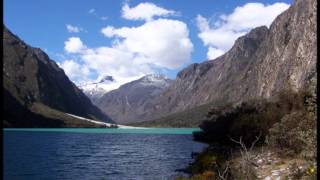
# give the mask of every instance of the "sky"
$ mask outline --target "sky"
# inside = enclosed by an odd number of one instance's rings
[[[34,47],[38,47],[45,51],[65,72],[71,81],[79,85],[91,82],[97,82],[106,75],[112,76],[116,80],[109,86],[114,89],[125,83],[139,78],[148,74],[162,74],[174,80],[179,71],[192,63],[200,63],[208,60],[212,60],[228,51],[238,37],[242,36],[253,28],[264,25],[269,26],[276,16],[283,12],[292,4],[292,0],[173,0],[155,0],[151,1],[131,0],[92,0],[88,1],[60,0],[30,0],[26,1],[16,0],[4,0],[4,23],[13,33],[17,35],[28,44]]]

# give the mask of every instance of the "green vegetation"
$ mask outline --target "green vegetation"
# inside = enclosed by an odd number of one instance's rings
[[[101,125],[87,121],[81,120],[77,118],[70,116],[64,113],[57,110],[51,108],[43,104],[39,103],[34,103],[31,109],[33,112],[46,118],[55,121],[59,122],[60,125],[57,127],[70,127],[74,128],[79,127],[85,128],[83,127],[98,128],[102,128],[106,126],[102,125]]]
[[[317,150],[316,131],[316,117],[317,108],[316,99],[316,92],[308,92],[303,94],[303,106],[296,110],[283,116],[280,121],[274,124],[272,128],[269,129],[269,133],[267,137],[266,141],[268,145],[281,150],[280,152],[284,155],[294,155],[298,154],[303,157],[307,159],[313,161],[316,157]]]
[[[223,164],[225,160],[225,157],[219,153],[206,149],[206,150],[197,156],[194,163],[190,165],[187,169],[187,171],[192,173],[193,174],[201,174],[205,172],[218,170],[220,168],[221,164]]]
[[[252,153],[254,150],[253,146],[268,148],[277,153],[282,159],[299,159],[301,164],[308,168],[302,169],[296,168],[293,163],[290,163],[290,172],[287,177],[297,177],[310,178],[316,176],[315,164],[317,148],[316,137],[316,93],[315,84],[306,90],[297,92],[290,90],[282,91],[275,96],[267,100],[263,99],[244,102],[237,106],[227,105],[210,109],[207,114],[207,119],[199,126],[203,131],[193,133],[195,140],[207,143],[210,145],[207,149],[196,158],[194,163],[187,168],[193,176],[189,179],[206,179],[205,174],[212,171],[210,179],[234,179],[235,177],[245,179],[257,179],[256,171],[259,166],[254,162]],[[223,160],[217,161],[219,154],[227,154]],[[223,152],[215,150],[214,147],[221,147],[225,147]],[[229,171],[222,178],[221,173],[225,170]],[[234,165],[226,166],[229,162],[233,162]]]
[[[190,109],[180,112],[168,115],[164,117],[150,121],[141,122],[129,124],[129,125],[133,126],[154,127],[178,127],[176,128],[185,127],[198,127],[201,123],[204,118],[205,118],[205,114],[212,108],[213,104],[214,103],[208,103],[210,104],[206,104]]]
[[[273,97],[273,100],[268,101],[264,99],[260,100],[253,100],[241,103],[242,104],[236,106],[228,105],[221,107],[211,109],[207,115],[207,119],[199,127],[203,130],[200,132],[196,132],[194,135],[195,140],[206,142],[218,142],[221,144],[234,144],[230,140],[230,138],[237,139],[242,138],[245,144],[250,144],[260,132],[262,136],[259,142],[263,142],[270,129],[275,123],[280,121],[282,117],[290,113],[303,110],[304,106],[304,93],[298,93],[291,91],[285,91],[280,93],[277,97]]]

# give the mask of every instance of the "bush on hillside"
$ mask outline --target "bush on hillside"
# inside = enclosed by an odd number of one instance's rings
[[[302,92],[296,92],[289,90],[280,92],[276,98],[275,96],[273,101],[268,101],[263,99],[244,102],[237,106],[226,106],[217,108],[213,108],[208,112],[207,117],[200,126],[202,131],[193,133],[194,139],[198,141],[233,145],[229,138],[238,139],[242,137],[244,143],[248,145],[253,141],[257,135],[261,133],[261,138],[258,144],[264,143],[266,137],[269,133],[269,129],[272,128],[275,123],[279,123],[284,116],[293,112],[300,111],[304,111],[305,107],[305,101],[306,93]]]
[[[315,159],[316,155],[317,144],[316,137],[316,94],[311,92],[304,92],[302,97],[303,101],[303,107],[299,107],[299,109],[294,109],[294,111],[282,117],[280,122],[274,124],[272,128],[270,128],[268,138],[267,136],[267,141],[269,145],[280,149],[283,154],[290,155],[299,154],[303,156],[308,159]]]
[[[270,105],[264,101],[251,101],[249,102],[242,103],[235,107],[225,107],[212,109],[207,115],[208,119],[204,121],[200,126],[203,131],[193,133],[195,140],[206,142],[213,142],[217,143],[233,145],[233,143],[229,138],[239,139],[241,136],[245,144],[249,144],[254,141],[255,137],[261,133],[263,133],[263,138],[267,130],[267,129],[271,127],[264,118],[270,118],[276,116],[271,114],[268,110],[264,112],[266,105]],[[267,112],[271,115],[266,115]],[[263,139],[262,137],[261,141],[262,143]]]

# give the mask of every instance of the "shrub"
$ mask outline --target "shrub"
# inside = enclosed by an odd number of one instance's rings
[[[316,157],[316,123],[315,116],[310,113],[299,111],[301,112],[294,112],[285,116],[281,120],[281,122],[277,123],[269,130],[269,134],[267,138],[268,144],[272,146],[280,149],[283,153],[287,155],[300,154],[308,158],[312,159]]]
[[[263,99],[244,102],[236,106],[213,107],[208,113],[206,118],[200,126],[201,130],[193,134],[195,140],[205,142],[212,145],[235,147],[235,144],[229,138],[238,140],[241,136],[243,146],[249,146],[261,132],[261,136],[256,145],[262,144],[266,142],[271,146],[281,150],[285,155],[301,155],[307,160],[314,162],[316,158],[317,147],[316,136],[316,112],[317,108],[316,101],[316,92],[313,88],[313,91],[304,91],[296,92],[289,90],[282,91],[277,95],[268,100]],[[254,179],[255,175],[251,166],[243,166],[251,168],[244,168],[246,173],[240,167],[232,170],[231,175],[241,179]],[[299,172],[294,172],[290,175],[297,177],[302,174]]]
[[[306,92],[301,90],[302,91],[296,92],[290,89],[286,89],[278,93],[275,97],[277,99],[277,103],[283,113],[286,113],[284,114],[294,111],[301,110],[305,108],[304,103],[304,99],[306,95]]]
[[[215,152],[209,151],[211,150],[206,149],[206,150],[197,156],[194,163],[191,164],[188,168],[189,171],[193,174],[201,174],[205,172],[206,171],[211,171],[215,170],[218,166],[219,164],[223,163],[224,159],[222,156]]]
[[[315,99],[310,100],[311,95],[303,91],[299,92],[295,92],[291,90],[284,90],[269,100],[261,99],[251,100],[234,107],[230,105],[226,106],[213,108],[208,112],[207,117],[199,127],[203,130],[200,132],[196,132],[193,134],[195,140],[204,142],[213,143],[211,142],[226,144],[231,144],[229,138],[238,139],[242,137],[243,141],[246,145],[250,144],[259,133],[263,133],[261,135],[260,144],[265,141],[265,137],[271,132],[276,131],[282,126],[280,122],[282,118],[284,122],[289,121],[285,124],[289,125],[290,123],[293,125],[297,123],[298,119],[291,123],[289,119],[296,118],[301,118],[307,114],[293,114],[289,116],[288,115],[293,112],[305,112],[307,108],[306,102],[315,102]],[[270,127],[274,130],[269,131]],[[298,115],[300,117],[291,117]],[[315,109],[310,107],[307,109]],[[287,133],[284,130],[283,133]]]
[[[239,139],[239,137],[242,137],[244,143],[247,145],[254,141],[256,136],[260,133],[266,133],[267,129],[271,127],[265,120],[264,115],[262,114],[264,107],[267,103],[264,101],[252,101],[243,103],[235,107],[224,107],[212,109],[207,115],[208,119],[204,121],[199,127],[203,130],[200,132],[194,132],[194,139],[199,141],[212,143],[213,142],[228,145],[234,145],[234,143],[230,141],[230,137],[235,139]],[[263,142],[264,134],[259,142]]]
[[[269,133],[267,140],[268,144],[272,146],[280,149],[283,154],[288,155],[292,155],[299,154],[308,160],[314,160],[316,157],[317,142],[316,139],[316,94],[311,91],[307,92],[301,92],[296,101],[300,101],[291,106],[291,112],[282,117],[280,122],[274,124],[272,128],[270,128]],[[304,104],[301,108],[299,104]]]
[[[267,137],[267,141],[269,145],[279,148],[282,152],[286,152],[287,155],[291,155],[294,153],[298,153],[302,151],[304,143],[298,138],[297,133],[297,124],[304,118],[304,114],[301,112],[295,112],[284,116],[281,120],[281,122],[276,123],[269,131],[269,136]]]

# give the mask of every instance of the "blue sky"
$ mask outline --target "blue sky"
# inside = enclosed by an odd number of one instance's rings
[[[148,73],[161,72],[173,79],[177,72],[191,63],[202,62],[220,55],[228,50],[236,37],[244,34],[257,25],[268,24],[272,21],[274,17],[286,9],[291,4],[293,0],[257,0],[253,1],[243,0],[174,0],[141,1],[137,0],[124,1],[98,0],[83,1],[59,0],[52,1],[46,0],[30,0],[26,1],[16,0],[4,0],[4,24],[15,34],[32,46],[39,47],[47,52],[50,58],[58,62],[65,70],[70,79],[77,83],[85,81],[93,81],[109,72],[114,76],[118,76],[116,72],[120,74],[118,78],[120,84]],[[146,41],[139,43],[139,37],[145,37],[139,34],[146,33],[149,41],[158,40],[159,44],[150,43]],[[69,46],[80,43],[81,48],[74,51],[65,48],[69,41]],[[108,55],[114,64],[101,62],[110,60],[102,55]],[[69,33],[66,25],[72,25],[74,31]],[[136,58],[136,63],[131,66],[130,58]],[[102,29],[109,27],[103,34]],[[105,65],[106,72],[100,67]],[[151,19],[144,19],[148,14]],[[157,34],[152,34],[154,27]],[[71,37],[78,38],[71,41]],[[159,39],[158,35],[166,40]],[[174,58],[178,56],[185,59]],[[170,30],[171,26],[176,26]],[[123,9],[127,6],[126,11]],[[135,28],[140,30],[132,30]]]

